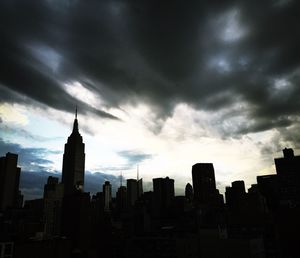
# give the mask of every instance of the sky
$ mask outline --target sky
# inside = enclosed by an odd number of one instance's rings
[[[221,192],[234,180],[244,180],[247,188],[256,182],[256,176],[275,173],[274,158],[282,156],[281,151],[284,147],[294,148],[296,154],[300,154],[300,29],[300,2],[295,0],[267,0],[263,1],[229,0],[179,1],[59,0],[21,1],[1,0],[0,8],[0,156],[9,151],[19,154],[19,164],[22,168],[21,189],[28,199],[40,196],[48,175],[60,176],[64,146],[72,128],[76,105],[78,109],[79,129],[85,143],[86,163],[86,191],[101,191],[103,182],[110,179],[115,191],[118,186],[120,173],[126,179],[136,177],[137,165],[146,190],[151,189],[151,178],[168,176],[175,179],[176,194],[183,194],[186,183],[191,182],[191,166],[199,162],[213,162],[217,184]]]

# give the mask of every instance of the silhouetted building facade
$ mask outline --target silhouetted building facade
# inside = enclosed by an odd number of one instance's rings
[[[89,247],[91,239],[91,218],[90,214],[91,208],[90,196],[89,193],[85,193],[78,191],[72,194],[64,196],[63,200],[62,213],[62,236],[64,236],[71,240],[73,249],[77,249],[81,251],[87,250]]]
[[[76,109],[76,114],[73,126],[73,130],[66,143],[63,157],[62,178],[62,182],[64,185],[64,194],[66,195],[74,193],[77,189],[83,191],[84,183],[85,156],[85,151],[84,153],[85,146],[83,142],[82,136],[80,134],[78,128],[77,111]]]
[[[128,208],[133,207],[135,203],[138,198],[138,187],[137,180],[135,179],[127,179],[127,202]]]
[[[293,149],[284,148],[283,152],[284,158],[276,158],[275,161],[276,170],[278,177],[280,189],[279,188],[280,194],[280,204],[285,206],[294,207],[300,207],[300,156],[294,156]]]
[[[279,190],[278,177],[276,174],[273,174],[269,175],[257,176],[257,182],[258,188],[261,193],[266,199],[267,205],[269,209],[273,210],[273,211],[277,209],[279,204]]]
[[[226,204],[231,211],[236,211],[241,209],[244,203],[246,195],[245,186],[244,181],[240,180],[241,181],[236,181],[232,182],[231,187],[226,187],[225,197],[226,199]]]
[[[256,184],[252,184],[250,188],[249,187],[248,192],[246,195],[246,203],[247,207],[246,210],[250,212],[257,213],[261,213],[259,214],[265,213],[268,211],[266,199],[259,190],[258,185]]]
[[[24,209],[26,212],[25,220],[23,224],[24,230],[24,235],[28,237],[34,237],[37,235],[42,235],[44,232],[44,198],[39,198],[41,199],[26,200],[24,204]]]
[[[47,182],[47,183],[44,187],[44,213],[45,233],[46,237],[51,237],[58,236],[60,235],[62,208],[62,204],[64,189],[64,185],[60,183],[59,184],[59,179],[56,177],[49,176]]]
[[[174,187],[174,180],[168,177],[164,178],[154,178],[153,181],[153,196],[154,214],[157,216],[162,216],[169,215],[167,214],[173,202],[175,196]]]
[[[190,201],[194,200],[193,199],[193,194],[194,196],[193,189],[193,188],[191,184],[189,183],[188,182],[185,188],[185,197]]]
[[[4,211],[8,208],[16,207],[20,203],[19,200],[19,187],[20,175],[21,169],[17,166],[18,156],[19,155],[7,152],[6,156],[0,158],[0,210]]]
[[[192,166],[192,176],[194,195],[194,199],[196,203],[201,204],[210,205],[216,202],[217,197],[218,198],[219,194],[216,189],[216,184],[215,179],[214,168],[212,163],[198,163]]]
[[[124,186],[120,186],[117,191],[116,196],[116,207],[118,212],[121,213],[125,211],[127,206],[127,188]]]
[[[109,181],[105,181],[104,185],[103,186],[104,203],[104,211],[109,212],[111,208],[112,194],[112,187]]]

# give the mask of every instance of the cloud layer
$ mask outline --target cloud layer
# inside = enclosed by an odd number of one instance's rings
[[[44,189],[44,186],[47,182],[48,176],[53,176],[57,177],[61,179],[61,173],[52,173],[44,171],[34,172],[22,171],[20,179],[20,189],[22,193],[25,197],[25,199],[29,199],[42,198]],[[119,186],[119,180],[116,176],[99,172],[95,173],[85,172],[85,192],[89,192],[92,194],[102,191],[102,186],[105,181],[109,181],[112,185],[113,195],[116,191]]]
[[[300,103],[299,70],[300,57],[299,50],[300,41],[299,28],[299,1],[232,1],[193,1],[188,4],[181,1],[93,1],[12,1],[5,0],[0,3],[1,40],[0,61],[1,72],[0,79],[1,102],[21,102],[40,104],[61,110],[73,111],[76,102],[83,112],[92,112],[104,118],[118,119],[107,111],[107,107],[119,107],[125,103],[143,102],[151,105],[156,116],[164,119],[172,114],[174,107],[179,103],[187,103],[198,109],[218,111],[231,107],[235,103],[240,102],[245,105],[235,112],[241,113],[245,120],[234,134],[242,134],[289,126],[298,121]],[[77,81],[104,100],[101,107],[96,108],[71,96],[65,89],[65,84]],[[237,113],[231,113],[226,115],[231,120]]]

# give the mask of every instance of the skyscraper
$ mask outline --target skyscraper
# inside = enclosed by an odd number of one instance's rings
[[[214,168],[212,163],[198,163],[192,166],[192,177],[194,193],[194,200],[199,203],[203,204],[207,204],[211,203],[212,200],[215,199],[216,193],[216,185],[214,172]]]
[[[120,213],[124,211],[126,211],[125,210],[127,206],[127,188],[124,186],[120,186],[117,191],[116,194],[116,207],[118,212]]]
[[[71,134],[68,138],[66,145],[65,143],[65,148],[63,158],[62,178],[62,182],[64,185],[64,195],[68,195],[73,193],[77,190],[83,190],[84,182],[85,153],[84,152],[85,145],[84,145],[82,137],[79,132],[78,128],[77,111],[76,107],[76,113],[74,122],[73,126],[73,130]]]
[[[278,176],[279,186],[280,204],[285,206],[294,207],[299,207],[300,205],[300,156],[294,156],[294,150],[286,147],[283,151],[284,158],[275,158],[275,163],[276,171]]]
[[[153,185],[154,205],[154,214],[159,216],[163,216],[167,214],[169,211],[173,202],[175,196],[174,185],[174,180],[167,177],[165,178],[155,178],[151,181],[153,181]]]
[[[193,189],[193,188],[191,184],[189,183],[188,182],[185,188],[185,196],[189,201],[193,200],[193,194],[194,196]]]
[[[47,237],[50,237],[57,236],[60,234],[61,218],[62,205],[63,195],[63,184],[59,183],[59,179],[55,177],[49,176],[47,182],[44,187],[44,213],[45,233]]]
[[[244,181],[240,180],[238,181],[236,181],[232,182],[231,187],[226,187],[225,198],[226,196],[226,204],[230,210],[236,211],[242,208],[244,201],[245,203],[246,194]]]
[[[18,201],[19,189],[20,172],[21,170],[18,166],[17,168],[18,155],[16,154],[11,153],[7,152],[6,156],[0,158],[0,210],[4,210],[7,208],[17,206]]]
[[[137,180],[135,179],[127,179],[127,202],[128,208],[133,207],[135,203],[138,198],[138,187]]]
[[[104,202],[104,211],[109,212],[111,207],[112,195],[112,187],[109,181],[105,181],[105,183],[103,185]]]

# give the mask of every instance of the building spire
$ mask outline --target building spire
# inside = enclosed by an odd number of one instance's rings
[[[77,112],[77,106],[76,104],[75,117],[75,118],[73,126],[73,133],[78,133],[79,132],[78,127]]]
[[[137,181],[139,181],[139,164],[137,164]]]

